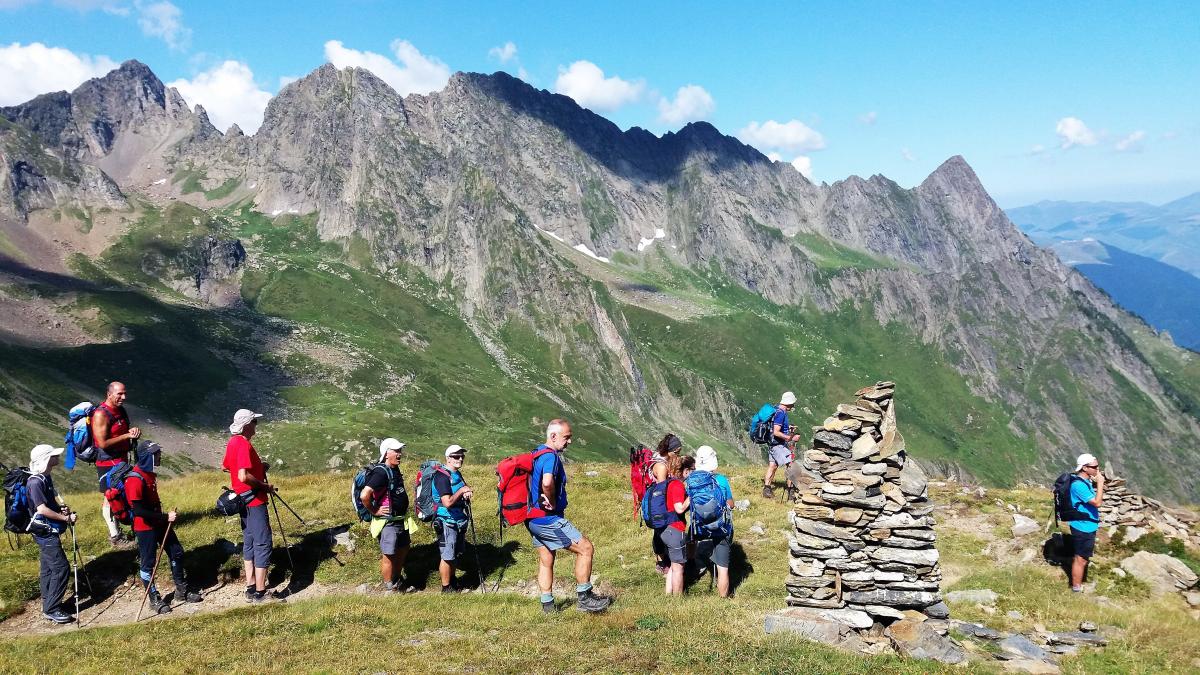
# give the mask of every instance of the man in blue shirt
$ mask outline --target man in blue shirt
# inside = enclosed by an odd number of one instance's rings
[[[773,480],[778,467],[787,467],[793,462],[794,456],[793,450],[795,441],[799,439],[799,435],[793,433],[788,416],[789,412],[794,409],[797,399],[793,392],[789,391],[783,394],[779,405],[771,422],[772,434],[769,446],[769,463],[764,479],[762,497],[769,499],[774,497]],[[787,488],[790,497],[793,487],[790,478],[787,479]]]
[[[467,450],[454,443],[445,450],[444,472],[440,471],[435,474],[433,480],[433,495],[438,504],[434,524],[440,556],[439,571],[443,594],[456,591],[455,571],[465,548],[466,536],[469,521],[466,510],[473,493],[462,477],[461,472]]]
[[[525,521],[539,559],[538,580],[543,611],[547,613],[558,612],[552,592],[556,551],[566,549],[576,555],[575,572],[579,610],[591,613],[604,611],[612,603],[610,598],[595,594],[590,583],[594,546],[564,515],[567,505],[566,476],[560,455],[572,441],[571,427],[566,420],[554,419],[547,426],[545,443],[537,448],[530,478],[530,518]]]
[[[1082,592],[1082,585],[1086,570],[1094,551],[1095,538],[1099,523],[1099,508],[1103,501],[1104,479],[1097,460],[1093,455],[1085,453],[1078,457],[1076,471],[1080,478],[1071,480],[1070,495],[1070,507],[1086,517],[1084,519],[1068,521],[1071,533],[1074,553],[1071,570],[1071,587],[1073,592]]]

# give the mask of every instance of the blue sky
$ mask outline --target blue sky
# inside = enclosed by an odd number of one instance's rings
[[[367,65],[403,92],[438,89],[448,72],[508,70],[541,88],[563,91],[625,128],[636,124],[659,134],[700,118],[808,172],[816,182],[880,173],[911,187],[952,154],[964,155],[1002,207],[1048,198],[1164,201],[1200,190],[1200,3],[933,2],[927,3],[658,3],[397,3],[369,0],[342,2],[237,3],[154,0],[0,0],[0,105],[47,88],[66,88],[122,59],[139,58],[193,102],[203,103],[219,126],[233,120],[250,130],[270,94],[330,59],[337,65]]]

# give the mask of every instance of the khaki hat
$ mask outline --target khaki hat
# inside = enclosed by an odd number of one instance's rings
[[[47,468],[51,457],[60,455],[64,453],[65,448],[56,448],[47,444],[40,444],[31,449],[30,455],[30,472],[36,474],[43,473]]]
[[[240,434],[249,423],[258,418],[262,417],[262,414],[254,412],[248,409],[240,409],[235,413],[232,424],[228,427],[231,434]]]

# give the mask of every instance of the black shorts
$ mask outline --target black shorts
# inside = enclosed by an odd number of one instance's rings
[[[1073,527],[1070,528],[1071,533],[1072,547],[1074,555],[1085,559],[1089,559],[1093,556],[1095,544],[1096,532],[1083,532]]]

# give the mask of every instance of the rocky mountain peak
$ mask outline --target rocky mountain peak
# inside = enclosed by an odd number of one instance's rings
[[[987,197],[987,192],[975,172],[961,155],[954,155],[946,160],[922,182],[918,189],[933,195],[938,194],[939,189],[943,194],[955,194]]]

